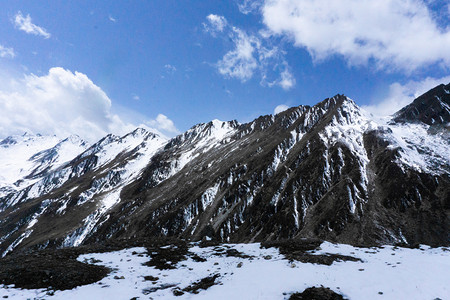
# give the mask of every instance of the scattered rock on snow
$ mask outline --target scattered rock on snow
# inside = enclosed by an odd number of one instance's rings
[[[306,289],[301,293],[295,293],[290,296],[289,300],[340,300],[344,300],[343,296],[332,291],[331,289],[323,287],[311,287]]]

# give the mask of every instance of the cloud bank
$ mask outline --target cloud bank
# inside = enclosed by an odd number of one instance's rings
[[[24,17],[20,11],[15,15],[14,20],[15,27],[29,34],[31,34],[41,36],[47,39],[51,37],[51,34],[47,32],[44,28],[38,26],[32,23],[32,20],[29,14],[25,17]]]
[[[97,86],[84,74],[77,72],[73,73],[62,68],[51,68],[48,74],[43,76],[27,75],[21,80],[16,80],[9,91],[0,91],[0,110],[3,116],[0,120],[0,136],[29,132],[45,134],[54,134],[63,137],[73,134],[77,134],[88,140],[93,141],[111,132],[122,134],[135,128],[130,124],[125,124],[118,116],[111,113],[111,101],[101,88]]]
[[[120,116],[111,112],[112,102],[103,90],[92,82],[84,73],[74,72],[60,68],[51,68],[46,76],[26,75],[22,79],[10,81],[10,86],[0,91],[0,110],[2,114],[0,121],[0,137],[27,132],[46,134],[55,134],[62,138],[72,134],[78,134],[83,138],[92,142],[97,140],[108,133],[122,135],[133,130],[137,126],[122,120]],[[153,123],[158,128],[172,132],[176,131],[175,124],[165,116],[161,115]],[[4,82],[8,81],[5,77]]]
[[[315,61],[320,61],[338,54],[345,58],[350,65],[356,65],[374,63],[377,68],[389,71],[393,69],[408,72],[432,64],[441,64],[447,67],[450,66],[450,26],[443,27],[433,18],[433,14],[427,6],[427,2],[416,0],[388,0],[384,1],[362,0],[343,0],[339,1],[317,0],[266,0],[260,10],[263,17],[263,22],[273,35],[286,36],[293,41],[295,46],[307,49]],[[446,20],[450,17],[450,12],[447,12]]]
[[[85,74],[64,69],[59,67],[50,69],[47,75],[40,76],[32,75],[26,75],[21,79],[0,78],[4,82],[10,82],[9,86],[1,86],[0,91],[0,110],[2,114],[0,121],[0,138],[15,134],[22,134],[26,132],[54,135],[63,138],[75,133],[89,142],[94,142],[109,133],[123,135],[135,129],[137,125],[126,121],[122,115],[112,113],[112,101],[101,88],[94,84]],[[164,136],[172,136],[179,133],[174,123],[167,116],[159,114],[155,120],[146,120],[138,113],[133,112],[133,119],[141,119],[144,126],[149,124],[151,130]]]

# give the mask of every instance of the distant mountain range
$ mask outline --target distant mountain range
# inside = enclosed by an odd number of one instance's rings
[[[54,136],[28,135],[12,136],[0,141],[0,255],[26,248],[67,247],[120,238],[137,238],[153,236],[173,236],[196,240],[204,238],[233,242],[267,241],[294,237],[314,237],[337,242],[366,245],[403,243],[410,244],[450,245],[450,84],[438,86],[421,96],[392,116],[381,120],[372,117],[346,96],[337,95],[312,106],[293,107],[276,115],[262,116],[249,123],[213,121],[196,125],[184,133],[168,140],[152,132],[139,128],[122,137],[108,135],[91,146],[76,135],[61,140]]]

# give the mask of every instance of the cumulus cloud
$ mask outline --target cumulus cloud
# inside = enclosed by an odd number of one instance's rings
[[[420,81],[410,81],[404,84],[394,83],[390,85],[388,95],[378,103],[361,107],[376,116],[386,116],[391,115],[412,102],[413,100],[429,90],[442,83],[446,84],[450,83],[450,75],[442,78],[436,78],[428,77]]]
[[[266,0],[261,10],[264,23],[273,35],[288,36],[297,47],[305,48],[310,53],[314,60],[319,61],[334,55],[342,55],[351,65],[366,64],[373,61],[377,68],[387,70],[393,68],[408,72],[427,65],[436,63],[450,66],[450,27],[444,27],[435,20],[426,2],[418,0],[390,0],[384,1],[362,0],[343,0],[339,1],[317,0]],[[447,12],[447,20],[450,15]]]
[[[252,34],[229,24],[223,16],[214,16],[213,20],[221,20],[220,32],[229,40],[233,42],[234,48],[228,51],[216,64],[217,69],[220,74],[228,78],[234,78],[244,82],[252,78],[256,73],[261,76],[261,85],[271,87],[276,85],[281,87],[286,90],[292,88],[295,84],[295,80],[284,57],[285,53],[279,47],[275,47],[271,45],[270,37],[263,32]],[[209,15],[207,19],[212,27],[217,28],[216,21],[212,21]],[[219,30],[209,31],[214,37]]]
[[[36,35],[41,36],[47,39],[51,37],[51,34],[47,32],[44,28],[38,26],[32,23],[32,20],[29,14],[25,17],[24,17],[20,11],[15,15],[14,19],[14,23],[17,28],[29,34],[33,34]]]
[[[153,120],[146,122],[147,125],[160,131],[164,134],[172,135],[175,134],[179,134],[180,132],[176,127],[173,121],[169,119],[166,115],[162,114],[158,114],[158,116]]]
[[[2,45],[0,45],[0,57],[3,58],[14,58],[16,55],[13,48],[9,48],[5,47]]]
[[[280,113],[290,108],[288,107],[290,106],[284,105],[286,104],[283,104],[276,106],[273,113],[275,115]]]
[[[52,68],[46,76],[26,75],[22,79],[14,80],[10,86],[0,91],[0,110],[2,114],[0,121],[0,136],[4,137],[13,134],[20,134],[27,132],[46,134],[54,134],[63,137],[73,134],[77,134],[90,141],[94,141],[109,133],[124,134],[134,129],[134,125],[122,121],[120,117],[111,112],[111,101],[102,89],[93,83],[85,74],[78,72],[73,73],[62,68]]]

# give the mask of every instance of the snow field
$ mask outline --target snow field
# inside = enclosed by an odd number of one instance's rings
[[[160,270],[142,265],[149,260],[146,248],[134,248],[113,252],[81,255],[77,260],[108,266],[114,270],[99,282],[65,291],[55,291],[53,296],[49,296],[44,289],[34,290],[16,289],[11,286],[0,287],[0,296],[7,296],[11,299],[130,299],[134,297],[138,299],[212,299],[288,299],[291,293],[300,292],[309,287],[322,285],[331,289],[349,299],[450,299],[449,279],[450,275],[450,251],[445,248],[432,248],[422,245],[420,249],[411,249],[388,246],[377,248],[359,248],[346,245],[324,242],[315,254],[323,254],[327,253],[348,255],[360,258],[363,262],[335,262],[330,266],[287,261],[276,248],[260,249],[260,244],[229,244],[218,246],[225,249],[234,249],[253,258],[229,257],[218,255],[217,248],[212,247],[202,248],[195,246],[188,250],[208,260],[204,262],[195,262],[190,258],[177,264],[177,268],[170,270]],[[201,279],[216,274],[220,274],[213,286],[196,294],[186,292],[180,296],[173,295],[174,288],[182,289]],[[144,276],[158,277],[157,281],[144,280]]]

